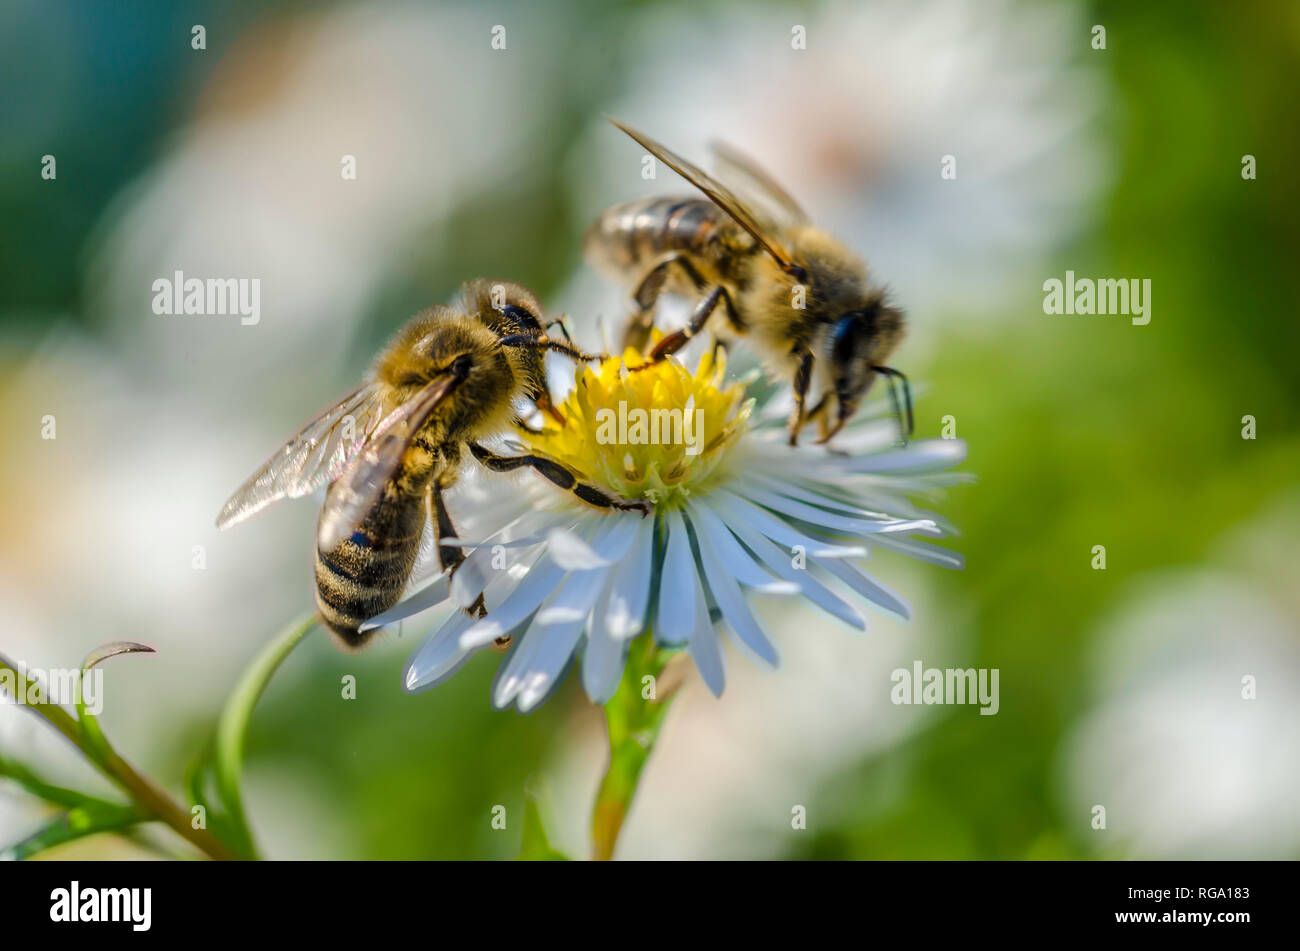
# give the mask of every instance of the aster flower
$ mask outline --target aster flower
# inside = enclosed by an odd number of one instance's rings
[[[686,651],[712,693],[721,695],[726,681],[721,629],[758,662],[777,667],[779,650],[752,609],[750,595],[801,598],[860,631],[868,627],[862,604],[906,620],[911,610],[903,598],[866,572],[861,563],[874,548],[893,550],[947,567],[961,567],[961,557],[922,540],[948,532],[942,520],[913,506],[903,494],[954,481],[938,471],[961,461],[965,448],[956,440],[923,440],[896,448],[894,421],[870,413],[844,434],[843,450],[785,445],[782,408],[772,403],[757,414],[743,382],[726,382],[724,361],[706,352],[693,374],[674,359],[644,367],[632,351],[592,369],[581,369],[562,410],[567,424],[520,436],[526,450],[554,457],[611,493],[653,501],[653,517],[590,508],[534,479],[487,507],[495,527],[479,539],[454,577],[438,579],[366,626],[380,628],[449,599],[463,608],[484,591],[488,614],[479,619],[457,609],[414,652],[402,674],[406,691],[429,689],[453,675],[472,655],[508,635],[512,644],[492,687],[493,706],[531,712],[550,695],[570,661],[580,655],[583,686],[594,703],[605,704],[619,687],[631,641],[649,629],[661,648]]]

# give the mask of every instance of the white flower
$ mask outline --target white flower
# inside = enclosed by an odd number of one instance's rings
[[[788,448],[774,412],[752,424],[742,384],[722,385],[723,369],[707,353],[693,375],[673,360],[630,374],[612,359],[595,371],[584,371],[562,410],[569,422],[529,441],[607,491],[656,501],[653,517],[594,509],[534,478],[524,491],[491,500],[496,529],[482,538],[450,581],[444,576],[366,626],[381,627],[450,598],[463,608],[483,591],[489,612],[479,620],[457,609],[412,655],[402,677],[407,691],[424,690],[447,679],[475,653],[508,635],[513,641],[492,688],[493,706],[529,712],[549,697],[571,659],[580,654],[583,684],[592,701],[602,705],[618,690],[630,641],[649,629],[660,646],[685,649],[713,694],[721,694],[726,679],[720,627],[757,660],[776,668],[779,651],[748,605],[749,594],[803,598],[857,629],[868,627],[861,603],[906,619],[912,611],[903,598],[866,572],[861,563],[874,547],[893,550],[947,567],[961,567],[961,557],[921,539],[946,534],[944,522],[907,502],[904,492],[933,488],[955,478],[936,474],[962,460],[965,446],[957,440],[923,440],[895,449],[895,420],[868,417],[844,434],[853,454],[816,447]],[[700,410],[706,446],[693,456],[681,445],[608,445],[593,437],[598,412],[615,405],[647,406]]]

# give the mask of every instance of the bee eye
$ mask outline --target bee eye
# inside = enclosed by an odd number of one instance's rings
[[[846,363],[852,359],[858,338],[863,326],[859,319],[861,315],[855,312],[844,315],[835,323],[830,332],[831,355],[834,362],[840,364]]]

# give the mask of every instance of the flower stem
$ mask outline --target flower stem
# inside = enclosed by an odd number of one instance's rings
[[[0,655],[0,668],[8,670],[22,683],[28,701],[24,706],[47,721],[81,751],[96,768],[125,792],[151,815],[164,823],[212,858],[222,860],[234,858],[233,854],[214,836],[205,830],[194,828],[189,813],[162,789],[139,772],[113,749],[101,735],[92,741],[86,736],[81,724],[60,705],[48,702],[42,697],[41,702],[33,703],[29,700],[38,694],[39,688],[8,659]]]
[[[604,862],[611,859],[645,766],[652,752],[677,684],[667,684],[661,674],[674,653],[658,648],[648,631],[633,644],[620,687],[615,695],[605,706],[610,752],[609,766],[598,790],[592,816],[593,859]]]
[[[315,625],[314,615],[308,615],[289,624],[257,657],[245,673],[228,699],[218,722],[215,746],[215,775],[222,802],[241,840],[239,844],[244,857],[256,858],[256,850],[244,809],[240,783],[245,738],[253,710],[273,674],[293,649]]]

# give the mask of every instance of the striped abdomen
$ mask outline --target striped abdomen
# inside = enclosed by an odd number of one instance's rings
[[[626,283],[640,280],[650,266],[667,253],[677,251],[705,260],[714,260],[720,240],[737,230],[731,219],[709,200],[701,198],[677,198],[647,197],[607,208],[589,227],[584,237],[584,255],[591,265]]]
[[[317,550],[315,565],[318,610],[322,620],[348,648],[361,648],[370,636],[357,631],[362,622],[392,607],[401,597],[416,560],[427,517],[425,494],[401,490],[396,484],[390,484],[381,498],[350,537],[328,552]]]

